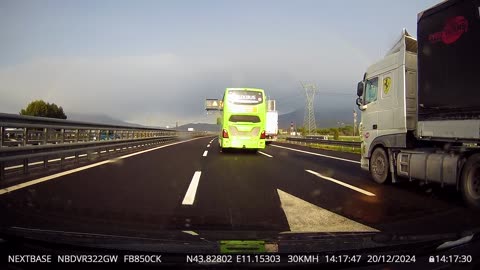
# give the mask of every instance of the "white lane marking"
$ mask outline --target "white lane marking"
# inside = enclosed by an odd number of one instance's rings
[[[308,172],[326,180],[330,181],[343,186],[361,193],[368,196],[376,196],[376,195],[370,192],[354,186],[343,182],[330,177],[329,177],[322,175],[321,174],[311,170],[305,170]]]
[[[288,149],[289,150],[304,153],[319,156],[327,158],[329,158],[343,161],[360,164],[360,162],[358,161],[351,160],[337,157],[325,155],[317,153],[305,151],[297,149],[287,147],[276,145],[270,145],[272,146],[280,148]]]
[[[195,198],[196,192],[199,182],[200,177],[201,175],[201,171],[196,171],[193,176],[191,181],[184,198],[182,202],[182,205],[193,205]]]
[[[48,176],[37,179],[20,184],[5,188],[1,189],[0,190],[0,195],[20,189],[36,184],[50,180],[63,176],[68,175],[73,173],[91,168],[105,164],[109,163],[110,161],[111,160],[108,160],[85,166],[75,169],[63,172]]]
[[[6,167],[5,170],[9,170],[18,168],[22,168],[24,166],[22,165],[15,165],[17,166]],[[30,163],[28,165],[30,166],[35,165],[42,164],[45,162],[41,161],[36,162]],[[53,162],[60,161],[60,158],[55,159],[49,160],[47,161],[49,162]],[[64,159],[69,159],[74,158],[73,156],[71,157],[67,157]]]
[[[270,155],[260,151],[257,152],[259,153],[270,158],[274,157]]]
[[[30,163],[27,165],[31,166],[32,165],[37,165],[45,163],[43,161],[39,161],[37,162]]]
[[[206,157],[208,153],[208,150],[205,150],[203,154],[203,157]]]
[[[14,169],[21,168],[24,166],[22,165],[15,165],[17,166],[6,167],[5,170],[10,170]],[[28,166],[30,166],[42,164],[44,163],[43,161],[39,161],[37,162],[29,163]],[[55,159],[51,160],[48,160],[48,162],[53,162],[61,160],[59,159]],[[71,157],[67,157],[64,159],[71,159],[75,157],[73,156],[69,156]],[[79,157],[83,157],[87,155],[88,154],[81,154],[83,155],[79,155]]]
[[[207,147],[208,149],[210,146],[210,144],[208,144]]]
[[[105,153],[107,151],[102,151],[99,153]]]
[[[178,144],[188,142],[202,138],[201,136],[200,138],[196,138],[184,141],[177,142],[145,150],[115,158],[84,166],[74,169],[47,176],[16,185],[1,189],[0,190],[0,195],[20,189],[33,185],[43,182],[58,178],[62,176],[68,175],[91,168],[99,166],[110,163],[114,163],[118,160],[123,159],[152,151]],[[61,159],[56,159],[59,160]]]
[[[281,207],[284,212],[291,232],[325,232],[329,233],[336,232],[373,232],[378,231],[377,229],[370,227],[320,207],[279,189],[277,191],[281,203]]]
[[[10,170],[14,169],[21,168],[24,166],[22,165],[18,165],[14,166],[6,167],[5,170]]]
[[[184,233],[189,234],[194,236],[198,236],[199,234],[194,231],[181,231]]]

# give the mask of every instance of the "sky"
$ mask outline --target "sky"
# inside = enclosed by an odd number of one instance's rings
[[[315,105],[323,108],[338,107],[351,111],[354,103],[356,84],[361,79],[366,68],[384,56],[405,28],[415,37],[417,13],[442,1],[439,0],[364,0],[325,1],[321,0],[245,0],[241,1],[181,0],[128,1],[68,0],[0,0],[0,112],[17,113],[32,100],[41,99],[62,106],[67,113],[105,114],[125,121],[154,126],[162,126],[195,122],[215,123],[215,117],[204,112],[204,98],[221,98],[225,87],[253,87],[265,89],[268,96],[276,100],[279,113],[288,113],[305,105],[300,81],[316,83],[319,90]]]

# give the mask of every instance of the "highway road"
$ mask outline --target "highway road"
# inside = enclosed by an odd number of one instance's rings
[[[239,151],[221,153],[216,137],[204,137],[169,144],[120,157],[40,179],[42,182],[0,189],[0,203],[1,225],[50,230],[132,235],[153,235],[160,230],[181,230],[185,231],[218,230],[325,232],[355,232],[376,231],[396,233],[440,233],[480,227],[480,217],[464,206],[458,194],[453,189],[442,189],[438,186],[427,186],[419,187],[417,183],[403,183],[396,185],[379,185],[371,182],[368,173],[360,170],[359,155],[321,150],[285,143],[274,143],[258,153]]]

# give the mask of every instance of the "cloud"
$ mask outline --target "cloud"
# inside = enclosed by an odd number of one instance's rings
[[[62,105],[66,112],[80,112],[103,113],[123,120],[154,125],[171,125],[178,121],[202,121],[215,119],[204,114],[203,103],[205,98],[220,98],[224,88],[231,86],[248,86],[265,88],[272,98],[289,97],[296,102],[284,102],[285,107],[280,109],[284,111],[292,110],[304,103],[299,82],[305,80],[317,82],[322,90],[330,92],[351,90],[353,96],[356,83],[362,76],[364,69],[371,61],[351,44],[339,37],[329,36],[328,40],[321,44],[304,42],[298,45],[291,41],[271,48],[256,48],[251,46],[244,50],[234,46],[217,51],[206,48],[204,52],[193,55],[174,53],[164,53],[149,55],[98,57],[91,56],[85,57],[72,56],[35,58],[25,63],[0,68],[0,111],[5,112],[16,113],[29,102],[35,99],[42,99]]]

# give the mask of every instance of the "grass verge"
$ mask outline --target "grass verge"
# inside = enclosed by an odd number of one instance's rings
[[[359,154],[361,153],[361,149],[356,147],[346,146],[333,145],[319,144],[309,144],[306,146],[313,148],[328,150],[335,151],[353,153]]]
[[[302,143],[302,144],[299,145],[303,145],[312,148],[327,150],[352,153],[359,154],[361,154],[361,149],[357,147],[347,146],[331,145],[315,143],[310,143],[306,145]],[[297,143],[293,143],[284,139],[278,139],[278,142],[295,144],[299,144]]]

